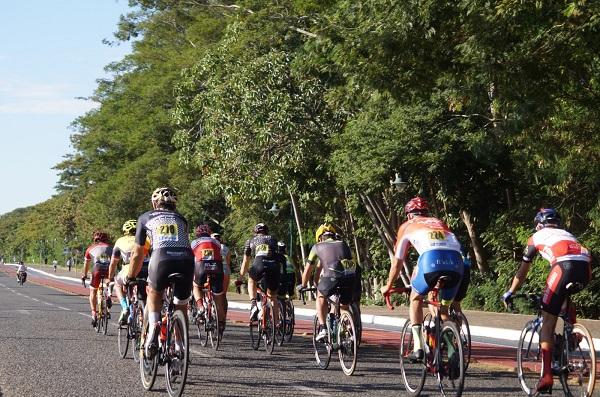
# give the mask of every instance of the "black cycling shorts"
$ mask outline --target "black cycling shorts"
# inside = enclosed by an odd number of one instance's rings
[[[249,275],[254,281],[258,282],[264,278],[264,282],[267,288],[272,291],[276,291],[278,289],[280,281],[280,266],[275,260],[267,259],[261,257],[257,257],[254,261],[253,265],[249,268]]]
[[[189,299],[192,287],[194,272],[194,258],[190,257],[176,260],[171,259],[157,262],[151,262],[148,271],[148,283],[151,288],[160,293],[167,288],[170,283],[168,278],[171,274],[180,273],[184,275],[184,278],[175,284],[174,291],[174,296],[182,304]]]
[[[281,274],[280,278],[280,282],[278,290],[279,295],[283,296],[287,295],[294,296],[295,290],[295,273],[288,273],[286,272]]]
[[[556,263],[552,267],[546,282],[546,286],[542,298],[542,310],[556,316],[560,314],[562,306],[567,296],[571,292],[567,292],[566,287],[569,283],[579,283],[584,286],[588,284],[591,278],[591,267],[589,263],[585,261],[565,261]],[[572,293],[579,292],[574,290]]]
[[[346,305],[352,302],[356,286],[356,277],[354,271],[346,271],[343,275],[332,277],[320,277],[317,289],[323,296],[328,297],[338,292],[340,296],[340,303]]]
[[[216,261],[195,261],[194,284],[202,288],[207,281],[209,275],[210,277],[210,281],[211,291],[215,294],[219,294],[223,293],[223,279],[224,275],[223,270],[223,263]]]
[[[454,298],[454,301],[459,302],[461,302],[465,297],[467,293],[468,288],[470,284],[471,276],[471,267],[469,266],[465,266],[461,282]]]

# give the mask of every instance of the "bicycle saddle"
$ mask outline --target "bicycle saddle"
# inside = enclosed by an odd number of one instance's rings
[[[170,282],[174,282],[182,280],[185,278],[185,277],[186,276],[181,273],[174,273],[170,275],[169,274],[168,279]]]
[[[581,291],[582,289],[583,291],[584,286],[582,283],[578,282],[571,282],[566,285],[566,291],[569,293],[573,294]]]

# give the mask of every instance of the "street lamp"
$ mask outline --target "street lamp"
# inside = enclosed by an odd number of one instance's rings
[[[277,217],[280,212],[281,208],[276,204],[278,203],[273,203],[272,207],[267,211],[273,215],[273,216]]]
[[[401,193],[405,191],[408,186],[408,182],[402,180],[398,173],[395,173],[395,178],[394,180],[390,180],[390,185],[395,186],[397,190]]]

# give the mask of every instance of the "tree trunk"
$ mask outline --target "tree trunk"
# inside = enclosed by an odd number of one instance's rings
[[[463,209],[464,210],[460,210],[460,217],[467,229],[470,239],[473,250],[478,268],[482,273],[486,273],[489,271],[489,267],[483,251],[483,248],[480,240],[476,232],[475,227],[472,221],[471,215],[468,211]]]

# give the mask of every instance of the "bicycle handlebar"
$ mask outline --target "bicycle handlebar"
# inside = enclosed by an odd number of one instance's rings
[[[513,300],[516,298],[523,298],[528,299],[533,306],[534,303],[536,307],[538,307],[541,299],[541,295],[533,293],[524,292],[522,293],[514,294],[507,299],[504,303],[507,310],[512,311],[510,312],[515,312],[514,304]]]
[[[298,289],[299,294],[301,295],[303,304],[306,305],[306,298],[305,293],[308,292],[316,292],[318,288],[314,287],[301,287],[303,288]]]
[[[81,278],[82,284],[85,289],[86,287],[85,279],[86,281],[87,277],[84,276],[82,277]]]
[[[392,288],[387,291],[384,295],[385,302],[387,307],[391,310],[395,309],[394,305],[391,302],[391,295],[395,293],[402,294],[410,294],[411,290],[411,288],[407,287],[395,287],[397,288]]]

